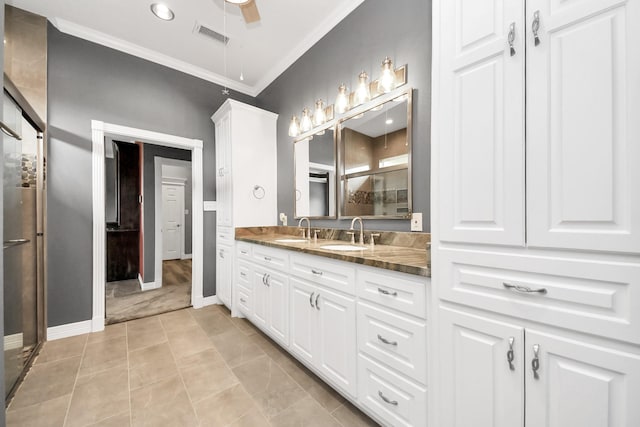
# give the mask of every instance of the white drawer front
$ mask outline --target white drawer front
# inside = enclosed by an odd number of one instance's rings
[[[240,288],[238,291],[238,302],[237,300],[239,310],[247,317],[250,318],[252,313],[251,310],[251,294],[245,291],[244,289]]]
[[[383,420],[388,426],[410,426],[423,427],[427,425],[427,388],[419,387],[360,354],[358,364],[359,383],[358,396],[359,402],[365,406]]]
[[[593,260],[563,259],[540,256],[510,255],[468,251],[441,250],[440,261],[444,267],[441,274],[440,297],[455,302],[561,327],[640,344],[640,265],[631,263],[599,262]]]
[[[320,285],[328,287],[348,294],[355,295],[355,267],[343,261],[335,261],[324,259],[318,256],[308,256],[297,254],[291,255],[291,273],[299,277]]]
[[[426,385],[427,377],[426,327],[424,322],[410,319],[405,316],[377,308],[372,305],[360,302],[357,309],[357,329],[358,349],[410,378]]]
[[[217,243],[220,244],[233,245],[235,238],[233,229],[229,227],[217,227],[216,232]]]
[[[399,310],[422,318],[426,318],[426,286],[430,286],[430,279],[423,277],[400,273],[388,272],[381,269],[365,269],[361,267],[358,271],[357,283],[358,293],[359,296],[381,305]]]
[[[237,257],[238,259],[242,259],[251,260],[252,258],[252,245],[245,242],[236,242],[236,251]]]
[[[238,270],[237,274],[236,283],[241,287],[245,289],[245,292],[251,292],[253,287],[252,288],[252,283],[251,278],[252,276],[250,264],[239,260],[238,265]]]
[[[259,262],[260,264],[279,269],[281,271],[288,269],[289,255],[286,251],[271,248],[260,245],[254,245],[252,249],[252,254],[254,261]]]

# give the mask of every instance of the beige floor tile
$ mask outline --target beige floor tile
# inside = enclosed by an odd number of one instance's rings
[[[248,412],[240,418],[228,426],[230,427],[269,427],[272,425],[257,408]]]
[[[73,394],[66,423],[67,427],[84,426],[106,419],[112,416],[129,410],[128,370],[125,364],[99,373],[78,378]]]
[[[207,397],[222,391],[238,383],[238,380],[224,362],[221,356],[214,349],[210,349],[181,360],[179,370],[181,374],[187,390],[192,402],[197,402]]]
[[[80,368],[79,376],[89,375],[115,367],[127,364],[127,345],[125,335],[107,340],[99,341],[87,344]]]
[[[241,331],[246,335],[253,335],[257,333],[257,330],[255,326],[254,326],[245,318],[231,317],[233,318],[230,318],[233,324]]]
[[[211,337],[219,335],[229,331],[237,331],[237,329],[230,319],[219,311],[217,310],[214,312],[210,311],[206,313],[198,314],[200,313],[192,313],[192,315],[196,321],[207,335]]]
[[[325,382],[318,378],[315,380],[313,385],[305,389],[323,408],[330,412],[332,412],[341,406],[346,400],[346,399]]]
[[[222,334],[211,337],[211,341],[230,367],[234,367],[251,360],[264,355],[264,351],[248,337],[243,334],[236,328]]]
[[[189,427],[198,425],[198,421],[180,377],[178,375],[162,380],[154,384],[131,391],[131,400],[132,422],[132,426],[156,426],[163,427],[172,426]]]
[[[311,397],[306,397],[288,408],[269,420],[273,427],[342,427],[333,416],[323,408]]]
[[[103,420],[89,426],[87,427],[126,427],[131,425],[130,418],[131,420],[131,415],[129,410],[122,413]]]
[[[120,324],[108,325],[104,327],[106,328],[102,331],[89,334],[87,344],[91,344],[116,338],[122,337],[126,337],[126,323],[118,323]]]
[[[200,327],[196,326],[179,330],[168,332],[167,333],[169,344],[176,360],[199,353],[209,348],[213,348],[213,345],[209,338]]]
[[[146,386],[165,378],[177,375],[177,367],[175,363],[168,343],[162,343],[131,352],[129,354],[130,386],[132,390],[141,387]]]
[[[132,321],[126,323],[127,329],[128,350],[132,351],[162,343],[168,341],[158,316],[148,318],[140,319]]]
[[[290,377],[267,355],[258,358],[233,368],[233,371],[247,391],[251,395],[267,418],[273,417],[308,395],[294,380]]]
[[[14,410],[11,407],[6,413],[6,423],[7,427],[58,427],[63,425],[68,406],[71,399],[71,393],[64,396],[26,407]]]
[[[344,427],[375,427],[380,425],[374,421],[365,414],[361,412],[358,408],[347,402],[344,403],[344,404],[332,413],[333,417],[337,419]]]
[[[79,356],[52,362],[33,366],[23,382],[11,403],[11,408],[16,409],[32,405],[63,396],[71,393],[73,389],[80,363],[82,357]]]
[[[52,341],[46,341],[34,364],[40,364],[77,356],[82,356],[86,342],[87,342],[88,334],[81,335]]]
[[[194,404],[201,426],[225,426],[239,419],[246,414],[256,409],[255,405],[252,399],[242,386],[238,384],[223,391]]]
[[[164,328],[166,333],[173,331],[179,331],[183,329],[198,326],[195,320],[187,310],[177,310],[160,315],[159,318]]]

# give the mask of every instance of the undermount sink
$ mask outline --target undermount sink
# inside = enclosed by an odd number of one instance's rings
[[[360,251],[368,249],[366,246],[346,245],[325,245],[319,247],[322,249],[336,251]]]
[[[286,239],[276,239],[275,242],[280,243],[298,243],[307,242],[307,240],[305,239],[292,238]]]

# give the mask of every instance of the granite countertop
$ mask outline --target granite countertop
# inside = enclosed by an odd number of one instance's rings
[[[235,240],[282,249],[290,250],[350,262],[427,277],[431,277],[430,264],[430,252],[426,249],[430,244],[430,233],[393,232],[365,230],[366,248],[361,251],[338,251],[322,249],[321,246],[340,244],[349,245],[351,236],[346,233],[351,230],[325,229],[320,229],[317,242],[311,241],[286,243],[275,241],[281,239],[300,238],[300,229],[296,227],[272,226],[274,227],[257,227],[235,228]],[[380,237],[376,237],[376,245],[372,250],[368,241],[370,233],[379,233]],[[312,226],[312,230],[319,229]]]

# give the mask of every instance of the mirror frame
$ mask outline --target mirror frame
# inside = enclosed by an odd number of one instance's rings
[[[323,216],[311,216],[305,217],[311,219],[337,219],[340,207],[339,205],[338,188],[339,190],[338,181],[338,176],[337,139],[336,133],[337,125],[334,123],[328,123],[315,129],[316,133],[324,131],[331,130],[334,132],[333,141],[334,165],[336,178],[334,185],[334,201],[335,211],[333,215]],[[312,143],[314,135],[296,139],[294,141],[294,151],[293,155],[294,161],[294,180],[293,193],[294,215],[294,220],[303,218],[304,217],[297,214],[297,195],[298,191],[296,183],[296,176],[297,178],[296,167],[297,169],[295,151],[296,143],[310,139],[309,143]]]
[[[336,166],[337,173],[336,180],[336,196],[338,200],[337,209],[338,219],[352,219],[356,216],[343,215],[344,201],[342,195],[347,193],[347,181],[339,182],[342,178],[344,167],[344,142],[342,138],[343,123],[359,115],[367,112],[385,103],[390,102],[399,97],[407,95],[407,138],[408,154],[407,177],[408,181],[407,186],[407,204],[408,212],[395,215],[375,215],[359,216],[363,219],[387,219],[391,220],[398,219],[403,220],[410,219],[412,215],[412,161],[413,157],[412,153],[413,127],[412,121],[413,109],[412,100],[413,88],[405,88],[375,98],[369,102],[353,109],[345,116],[339,119],[335,126],[334,136],[336,140],[335,144],[337,149]]]

